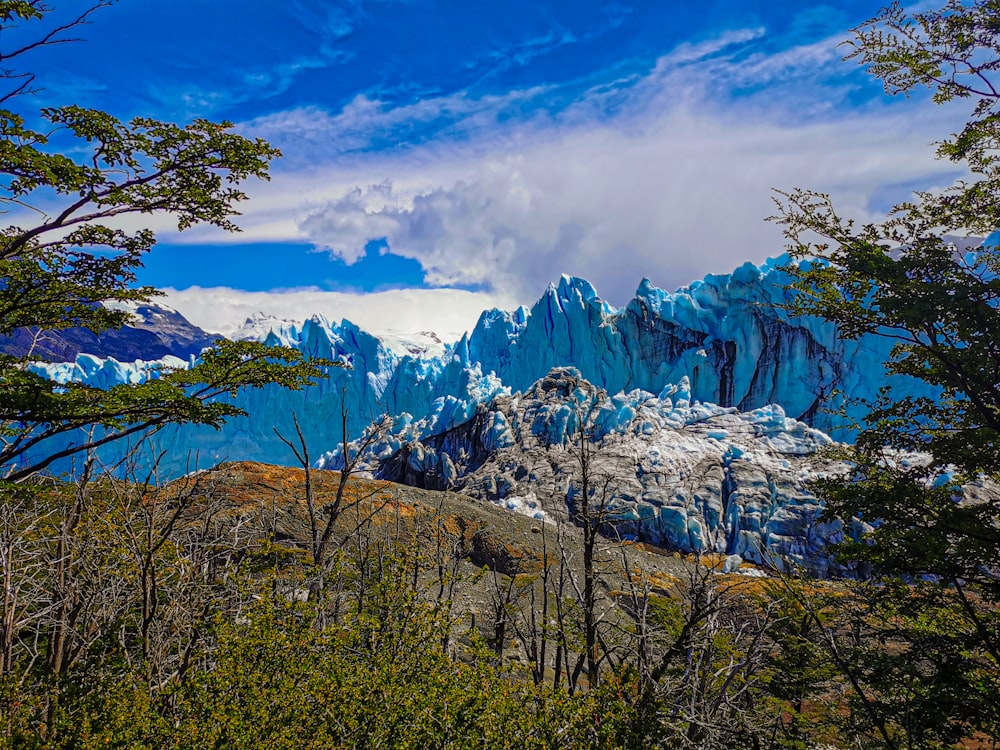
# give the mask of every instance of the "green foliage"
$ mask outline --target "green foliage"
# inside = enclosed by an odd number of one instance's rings
[[[22,363],[10,357],[0,357],[0,423],[7,426],[0,445],[0,465],[7,466],[6,481],[20,481],[76,453],[90,451],[115,440],[170,424],[187,423],[220,427],[226,418],[246,413],[221,397],[234,396],[241,388],[259,388],[272,384],[291,389],[305,388],[323,374],[320,361],[308,361],[295,349],[265,346],[261,343],[219,341],[215,349],[204,351],[199,362],[187,369],[161,370],[158,377],[141,384],[124,384],[105,389],[74,383],[59,384],[23,368]],[[83,437],[69,444],[59,443],[56,449],[46,451],[46,441],[84,429]]]
[[[81,485],[30,482],[5,486],[0,512],[0,574],[0,621],[10,624],[0,676],[0,747],[296,747],[479,748],[752,747],[758,715],[753,712],[763,621],[728,597],[715,597],[703,589],[680,604],[662,597],[651,620],[664,636],[648,643],[657,671],[653,683],[637,671],[634,647],[627,639],[613,645],[614,655],[596,688],[583,681],[576,691],[535,683],[514,658],[501,668],[476,629],[466,632],[467,618],[454,619],[435,578],[440,561],[415,544],[413,536],[383,528],[359,530],[338,551],[319,596],[305,596],[316,573],[301,547],[298,556],[273,543],[273,511],[269,504],[217,502],[216,485],[197,474],[162,489],[107,478]],[[703,569],[698,586],[710,584],[711,572]]]
[[[883,82],[887,93],[906,95],[921,86],[930,88],[937,104],[959,99],[976,100],[974,113],[961,132],[940,143],[939,154],[954,161],[966,161],[979,174],[987,173],[996,160],[998,126],[997,91],[993,78],[1000,67],[1000,5],[994,0],[950,0],[945,7],[909,14],[896,2],[882,10],[879,15],[857,28],[848,59],[855,59]],[[963,204],[963,199],[988,199],[988,194],[974,190],[968,193],[960,186],[948,193],[966,213],[970,204]],[[987,217],[974,228],[991,232],[998,225]],[[941,200],[928,205],[943,211],[950,201]]]
[[[570,697],[496,671],[489,661],[454,661],[442,650],[436,633],[443,623],[427,602],[412,608],[413,618],[405,624],[399,619],[378,628],[387,641],[372,647],[373,624],[363,616],[320,627],[315,605],[269,597],[261,586],[259,599],[236,621],[219,621],[210,661],[162,690],[151,690],[138,674],[126,672],[115,677],[108,667],[65,681],[58,692],[42,683],[21,682],[16,706],[11,703],[6,734],[0,737],[0,746],[50,748],[144,747],[311,748],[503,748],[622,747],[632,710],[627,698],[635,683],[610,683],[598,693]],[[386,583],[394,598],[411,596],[404,582]]]
[[[949,747],[978,730],[991,737],[997,737],[999,715],[995,699],[998,679],[994,661],[984,657],[982,638],[955,592],[926,582],[912,587],[896,581],[870,590],[864,611],[874,637],[860,646],[852,656],[880,711],[905,739],[904,746],[929,747]]]
[[[808,748],[819,742],[877,747],[877,730],[863,703],[847,694],[850,679],[860,679],[866,700],[878,700],[881,716],[897,737],[907,716],[924,711],[922,735],[944,737],[995,721],[994,713],[977,714],[991,689],[969,629],[958,620],[958,592],[940,596],[936,610],[898,602],[899,583],[852,591],[841,584],[796,585],[793,595],[748,579],[721,577],[702,565],[670,595],[651,598],[642,660],[626,620],[602,641],[611,654],[598,687],[582,679],[574,691],[532,680],[528,669],[510,657],[503,668],[466,616],[455,618],[438,585],[439,558],[417,544],[413,533],[378,525],[354,531],[322,574],[328,584],[314,596],[309,586],[318,574],[308,559],[305,526],[297,547],[275,544],[273,503],[219,499],[217,484],[202,473],[160,489],[104,477],[88,484],[22,483],[3,487],[0,526],[0,621],[9,624],[0,637],[0,747],[249,747]],[[962,714],[928,712],[934,696],[918,692],[915,676],[961,674]],[[571,655],[576,660],[583,638],[570,627]],[[850,638],[830,652],[828,635]],[[439,554],[466,554],[447,545]]]
[[[838,215],[829,196],[803,190],[781,194],[779,222],[792,242],[791,254],[804,263],[789,270],[797,276],[794,311],[833,320],[846,338],[875,335],[895,341],[887,372],[919,380],[935,389],[937,396],[892,398],[886,391],[874,402],[854,448],[842,452],[850,469],[816,485],[832,516],[862,519],[875,525],[870,535],[843,545],[840,554],[883,576],[903,576],[906,583],[887,577],[864,607],[873,639],[842,655],[841,668],[853,674],[855,692],[884,746],[940,747],[980,732],[996,737],[995,696],[1000,689],[1000,632],[997,628],[997,606],[1000,599],[1000,511],[995,488],[1000,476],[1000,247],[990,246],[964,257],[945,239],[945,234],[988,233],[1000,227],[1000,94],[994,82],[1000,63],[1000,5],[994,0],[952,1],[939,10],[908,14],[896,3],[856,30],[850,55],[883,81],[887,92],[908,94],[922,85],[931,88],[936,103],[966,98],[976,102],[965,128],[938,144],[938,155],[965,166],[972,176],[939,193],[922,192],[895,207],[884,222],[860,226]],[[927,460],[902,456],[903,452],[926,454]]]
[[[604,596],[603,571],[593,563],[598,535],[585,537],[582,587],[575,581],[561,537],[559,565],[510,583],[495,612],[506,626],[491,651],[477,629],[467,633],[452,615],[453,591],[444,571],[458,568],[462,545],[426,554],[413,536],[389,538],[362,520],[340,547],[310,566],[305,540],[277,542],[274,514],[206,491],[197,475],[165,488],[88,476],[71,486],[40,477],[57,462],[127,436],[181,422],[216,426],[240,412],[231,399],[242,387],[307,387],[326,363],[305,360],[295,351],[249,343],[221,343],[188,369],[163,370],[147,382],[104,390],[49,381],[32,372],[30,359],[0,358],[0,590],[0,747],[463,748],[810,748],[821,742],[859,747],[942,747],[997,736],[1000,651],[998,510],[991,496],[958,498],[961,483],[999,477],[1000,249],[966,262],[939,238],[942,230],[988,230],[1000,224],[997,100],[988,78],[997,67],[996,2],[950,3],[944,11],[908,16],[895,6],[858,29],[852,53],[897,93],[931,84],[938,99],[979,98],[968,127],[940,145],[941,156],[968,164],[977,181],[900,205],[884,224],[859,227],[837,216],[828,197],[800,190],[787,195],[781,220],[799,257],[818,255],[826,262],[800,268],[798,311],[833,319],[847,337],[875,333],[898,341],[889,368],[940,388],[940,399],[879,400],[855,449],[848,477],[821,485],[833,513],[879,521],[871,537],[845,546],[843,552],[880,573],[873,583],[814,590],[800,584],[751,596],[699,564],[671,596],[654,595],[639,571],[628,572],[628,610]],[[170,214],[181,230],[203,222],[232,231],[243,180],[264,179],[275,149],[205,120],[182,126],[141,118],[125,123],[108,114],[72,106],[30,113],[0,110],[0,197],[13,223],[0,232],[0,333],[83,325],[97,331],[125,324],[128,315],[99,303],[147,300],[155,290],[133,287],[142,257],[156,242],[151,231],[118,229],[121,215]],[[0,1],[0,28],[43,20],[51,9],[39,1]],[[595,532],[608,511],[580,452],[584,498],[600,500],[582,527]],[[101,1],[30,46],[2,53],[6,61],[56,40],[109,2]],[[551,650],[527,671],[503,651],[546,640]],[[0,69],[12,86],[0,103],[29,91],[31,75]],[[930,451],[930,462],[900,461],[886,448]],[[521,610],[528,598],[548,606],[537,619]],[[420,583],[436,569],[436,585]]]
[[[940,397],[877,401],[857,446],[870,457],[886,446],[906,451],[927,450],[935,460],[922,474],[930,477],[941,467],[953,464],[967,476],[995,472],[1000,460],[1000,392],[997,365],[1000,360],[1000,247],[986,247],[973,257],[961,257],[943,237],[945,233],[990,232],[1000,226],[1000,166],[996,163],[1000,141],[1000,96],[989,78],[1000,66],[1000,34],[997,3],[985,0],[972,3],[950,2],[943,10],[908,15],[895,4],[857,30],[850,57],[859,59],[895,93],[907,92],[920,85],[931,86],[938,101],[968,97],[978,98],[974,113],[964,131],[941,144],[940,154],[968,167],[976,181],[962,181],[940,193],[917,193],[914,200],[897,205],[883,223],[859,226],[837,214],[828,196],[800,189],[784,195],[778,220],[793,243],[789,248],[796,259],[818,258],[822,261],[790,269],[798,278],[794,310],[835,321],[841,334],[851,339],[869,333],[897,341],[888,372],[916,378],[940,389]]]
[[[231,132],[231,124],[197,120],[186,127],[139,117],[127,124],[103,112],[70,106],[41,110],[46,133],[26,126],[23,116],[0,109],[0,203],[6,204],[17,222],[42,216],[40,223],[24,226],[12,225],[0,231],[0,273],[5,281],[0,292],[0,332],[7,333],[18,327],[58,328],[83,325],[99,331],[128,322],[127,313],[105,309],[97,303],[147,300],[154,292],[150,287],[132,288],[142,256],[156,241],[148,228],[129,232],[105,223],[121,215],[165,213],[175,217],[179,230],[204,222],[234,232],[235,204],[247,197],[237,186],[249,178],[267,179],[269,161],[280,154],[261,139],[249,140]],[[45,210],[31,208],[34,199],[44,199]]]
[[[31,19],[38,19],[42,17],[43,13],[36,3],[29,0],[4,0],[0,5],[0,19],[7,23],[16,18],[24,20]]]
[[[996,161],[999,96],[988,79],[1000,64],[995,2],[951,3],[942,11],[907,16],[896,5],[858,29],[853,56],[870,65],[892,91],[907,91],[919,84],[932,85],[938,98],[980,97],[969,129],[943,145],[945,156],[966,162],[978,181],[958,184],[943,194],[917,194],[915,201],[898,205],[885,222],[857,227],[836,214],[828,197],[802,190],[787,195],[779,221],[785,226],[795,258],[820,258],[791,270],[798,278],[795,311],[833,320],[843,336],[879,335],[896,341],[887,371],[923,381],[939,390],[938,398],[881,396],[874,404],[852,453],[853,468],[848,475],[819,485],[833,513],[883,520],[873,537],[877,544],[851,546],[850,553],[888,572],[936,574],[953,583],[960,579],[985,587],[990,597],[1000,593],[996,560],[1000,559],[1000,532],[996,500],[958,499],[964,485],[1000,476],[1000,247],[984,247],[974,256],[962,257],[942,238],[943,233],[1000,227],[1000,173]],[[929,461],[902,461],[891,451],[928,452]],[[826,239],[819,244],[807,238],[817,234]]]
[[[125,215],[169,214],[181,230],[204,223],[235,232],[236,204],[247,197],[239,186],[248,179],[267,179],[269,162],[280,153],[261,139],[248,139],[232,132],[232,125],[199,119],[183,126],[143,117],[124,122],[107,113],[75,106],[45,108],[32,117],[40,126],[29,126],[26,114],[0,109],[0,200],[15,222],[0,231],[0,335],[23,327],[34,333],[80,325],[97,333],[126,324],[129,313],[104,304],[146,301],[157,292],[150,287],[135,287],[136,271],[156,240],[150,229],[127,231],[113,224]],[[9,482],[24,480],[78,453],[88,454],[114,440],[179,422],[219,426],[226,418],[243,413],[225,399],[241,389],[277,385],[298,390],[324,374],[318,361],[307,362],[297,350],[221,341],[215,350],[204,353],[196,367],[161,373],[149,381],[102,390],[76,384],[58,385],[30,371],[29,358],[0,357],[0,472]],[[39,21],[52,11],[48,5],[31,1],[0,4],[0,30],[15,21]],[[108,3],[97,2],[82,14],[20,49],[5,51],[4,60],[65,39],[62,34]],[[12,93],[24,93],[29,77]],[[4,70],[3,76],[17,79],[19,74]]]

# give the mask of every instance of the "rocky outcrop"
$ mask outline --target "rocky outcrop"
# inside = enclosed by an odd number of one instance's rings
[[[380,468],[380,477],[428,489],[453,489],[541,519],[575,519],[585,472],[593,493],[588,502],[599,504],[618,533],[678,551],[735,555],[761,565],[799,565],[818,575],[849,573],[831,561],[826,546],[864,528],[847,529],[838,521],[822,521],[820,504],[807,487],[808,478],[836,468],[816,453],[831,440],[821,433],[785,416],[779,406],[742,413],[732,408],[693,402],[687,383],[656,396],[638,391],[615,398],[588,382],[573,368],[556,368],[522,394],[499,396],[463,424],[420,440],[402,441]]]

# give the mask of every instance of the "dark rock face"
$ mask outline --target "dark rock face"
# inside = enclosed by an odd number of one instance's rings
[[[97,334],[81,326],[58,330],[17,329],[10,336],[0,336],[0,352],[20,358],[29,354],[46,361],[55,362],[73,361],[78,354],[85,353],[105,358],[110,357],[122,362],[138,360],[155,360],[170,354],[185,359],[211,345],[217,337],[206,332],[188,321],[177,311],[153,304],[139,306],[135,312],[133,324],[117,330],[108,330]]]

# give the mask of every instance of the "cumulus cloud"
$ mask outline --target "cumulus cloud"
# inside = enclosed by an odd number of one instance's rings
[[[760,261],[783,250],[779,228],[762,220],[774,211],[771,188],[807,185],[835,192],[844,213],[863,219],[874,218],[869,198],[879,185],[945,177],[955,167],[932,161],[925,134],[902,134],[904,122],[885,114],[874,131],[869,119],[788,127],[767,123],[736,123],[686,110],[675,112],[636,134],[608,127],[592,128],[507,153],[474,159],[462,179],[432,178],[427,189],[399,188],[390,183],[354,188],[305,216],[298,225],[311,241],[347,262],[360,257],[369,238],[385,237],[392,252],[419,261],[430,285],[477,285],[506,292],[526,302],[562,272],[591,278],[601,293],[620,305],[643,275],[671,288],[710,272],[724,272],[746,260]]]
[[[956,166],[934,160],[930,141],[956,127],[956,111],[915,101],[891,106],[875,101],[861,107],[848,105],[859,84],[850,65],[840,62],[835,38],[767,53],[760,29],[742,29],[696,44],[681,45],[641,75],[477,98],[461,92],[395,108],[360,97],[337,114],[299,110],[256,120],[251,126],[279,143],[292,156],[291,167],[277,172],[272,186],[258,192],[244,223],[250,237],[305,239],[350,264],[360,258],[368,241],[385,238],[390,252],[419,261],[431,286],[475,286],[527,304],[562,272],[587,277],[612,303],[623,304],[643,275],[667,288],[783,252],[780,229],[762,220],[774,210],[772,189],[805,186],[830,192],[843,214],[865,221],[876,218],[886,195],[906,198],[902,185],[931,188],[951,182]],[[379,146],[396,138],[404,144],[389,150]]]

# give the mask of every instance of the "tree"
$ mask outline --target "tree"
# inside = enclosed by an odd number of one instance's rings
[[[353,497],[348,496],[352,476],[358,473],[362,461],[373,444],[386,435],[392,424],[391,416],[384,414],[369,424],[355,441],[349,441],[348,423],[349,415],[346,400],[346,394],[342,394],[340,415],[341,439],[337,485],[333,499],[319,506],[314,487],[309,446],[301,427],[296,413],[291,414],[297,441],[286,438],[277,428],[273,428],[275,434],[290,450],[304,470],[303,492],[308,514],[310,533],[310,550],[317,577],[310,583],[310,596],[323,598],[325,578],[332,563],[333,552],[347,540],[333,540],[339,518],[351,506],[358,512],[357,525],[348,537],[361,530],[379,505],[362,517],[360,509],[363,502],[375,498],[386,486],[378,485],[370,491],[355,492]]]
[[[34,83],[37,77],[32,73],[8,67],[10,61],[28,54],[42,47],[71,42],[80,41],[79,37],[68,36],[77,28],[87,23],[91,15],[97,11],[113,4],[116,0],[97,0],[89,6],[62,21],[55,23],[44,32],[31,37],[23,38],[11,48],[4,49],[2,55],[3,65],[0,69],[0,79],[10,81],[10,87],[5,91],[0,91],[0,104],[21,95],[35,93]],[[15,29],[19,21],[41,21],[54,12],[53,7],[43,0],[0,0],[0,21],[4,28]]]
[[[910,14],[895,3],[855,30],[849,55],[882,80],[888,94],[908,94],[921,87],[931,88],[936,103],[970,98],[975,104],[963,130],[938,143],[938,156],[964,166],[971,176],[940,192],[921,192],[893,208],[884,222],[860,226],[838,215],[828,195],[801,189],[781,194],[777,219],[790,239],[796,280],[795,311],[832,320],[847,339],[872,334],[896,341],[886,371],[921,381],[938,395],[895,397],[886,389],[874,400],[855,446],[844,453],[851,466],[846,475],[821,482],[818,487],[831,515],[878,520],[869,537],[843,546],[841,554],[871,563],[879,575],[900,576],[913,585],[882,588],[884,612],[892,611],[892,640],[906,644],[905,659],[925,667],[902,670],[889,656],[878,682],[893,670],[914,680],[925,701],[943,708],[916,738],[907,731],[907,742],[923,746],[977,730],[995,736],[997,721],[994,698],[1000,687],[1000,497],[995,486],[1000,477],[1000,247],[991,238],[977,253],[961,255],[947,239],[947,234],[989,233],[1000,226],[1000,95],[995,78],[1000,67],[1000,4],[996,0],[950,1],[942,9]],[[952,711],[956,690],[973,710]],[[944,612],[952,621],[943,627]]]
[[[122,230],[119,219],[128,215],[168,214],[174,217],[180,230],[205,223],[235,232],[236,204],[247,197],[238,186],[249,178],[267,179],[269,162],[280,153],[264,141],[247,139],[232,132],[232,125],[199,119],[185,126],[139,117],[126,123],[105,112],[73,106],[43,108],[39,112],[0,110],[0,200],[13,223],[0,231],[0,334],[23,327],[36,332],[82,325],[96,332],[125,325],[129,313],[103,304],[147,301],[157,292],[149,287],[134,287],[137,267],[156,241],[152,230]],[[30,358],[0,357],[0,472],[8,481],[22,481],[62,460],[130,435],[174,423],[219,424],[242,411],[223,399],[241,388],[274,384],[302,389],[322,373],[317,362],[306,362],[298,351],[252,343],[220,342],[191,369],[158,373],[146,383],[102,390],[77,384],[58,385],[30,369]],[[4,64],[38,48],[71,40],[67,33],[109,2],[101,0],[80,15],[10,50],[0,50]],[[0,30],[43,20],[54,9],[39,0],[0,1]],[[10,90],[0,95],[0,104],[28,103],[34,76],[4,67],[0,76],[13,82]]]

